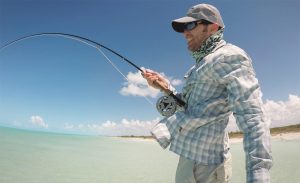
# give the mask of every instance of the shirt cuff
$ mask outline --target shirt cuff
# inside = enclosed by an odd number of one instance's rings
[[[179,129],[179,122],[177,117],[176,117],[178,113],[175,113],[175,114],[169,117],[166,117],[153,127],[151,131],[150,131],[152,135],[156,140],[164,149],[168,147],[171,142],[172,138],[173,137],[175,136]]]
[[[270,173],[268,169],[266,169],[262,168],[262,169],[255,170],[250,172],[247,172],[247,183],[269,183],[271,182],[270,177]]]
[[[169,131],[166,125],[162,120],[161,122],[160,122],[153,127],[151,131],[152,136],[154,137],[161,147],[165,149],[166,148],[169,146],[171,140],[171,136]]]

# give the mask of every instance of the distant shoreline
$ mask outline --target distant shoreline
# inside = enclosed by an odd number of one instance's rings
[[[278,127],[272,128],[270,130],[272,137],[273,137],[277,138],[287,134],[290,136],[294,134],[299,134],[300,137],[300,124],[296,124],[298,125],[291,125],[282,127]],[[239,139],[243,138],[243,133],[241,132],[230,132],[229,135],[230,139]],[[155,139],[151,136],[139,136],[132,135],[128,136],[119,136],[117,137],[126,138],[144,139]]]
[[[270,132],[272,136],[276,136],[282,134],[283,134],[300,133],[300,124],[296,124],[298,125],[291,125],[282,127],[278,127],[272,128],[271,127]],[[243,133],[241,132],[231,132],[230,134],[229,132],[229,137],[232,138],[241,138],[243,137]]]

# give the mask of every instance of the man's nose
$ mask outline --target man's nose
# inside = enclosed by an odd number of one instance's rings
[[[187,37],[189,33],[190,32],[186,30],[185,29],[182,33],[185,38],[187,38]]]

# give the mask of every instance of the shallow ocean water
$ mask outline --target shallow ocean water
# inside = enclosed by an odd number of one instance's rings
[[[0,183],[103,183],[172,183],[174,180],[178,157],[170,151],[161,149],[157,143],[151,140],[144,140],[91,136],[69,135],[36,132],[0,127]],[[272,179],[272,183],[293,183],[300,182],[300,152],[300,140],[295,140],[291,141],[273,140],[272,147],[274,161],[274,165],[271,172]],[[231,151],[233,155],[233,176],[232,183],[240,183],[245,182],[245,160],[243,150],[242,143],[235,143],[231,145]]]

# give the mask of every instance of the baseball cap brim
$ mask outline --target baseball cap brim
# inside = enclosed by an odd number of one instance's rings
[[[191,22],[199,20],[192,17],[186,16],[178,19],[173,20],[172,22],[172,26],[175,31],[180,33],[184,32],[184,26],[185,24]]]

